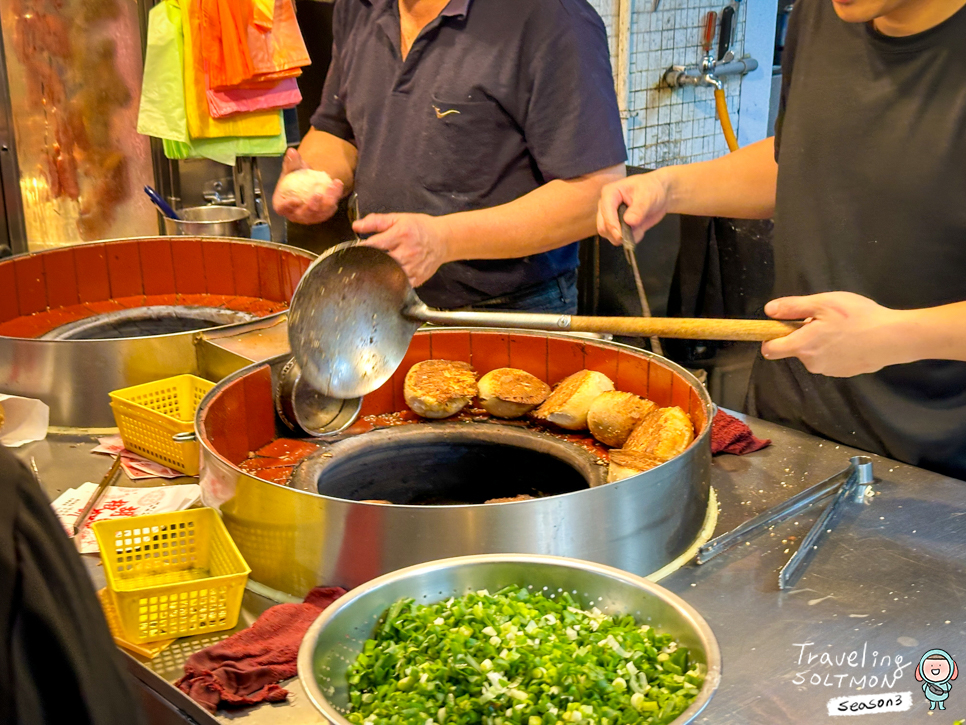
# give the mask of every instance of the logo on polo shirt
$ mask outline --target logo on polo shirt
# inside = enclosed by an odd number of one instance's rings
[[[441,119],[447,116],[454,114],[460,114],[460,111],[455,109],[451,109],[443,111],[437,106],[433,104],[433,108],[436,114],[437,119]]]

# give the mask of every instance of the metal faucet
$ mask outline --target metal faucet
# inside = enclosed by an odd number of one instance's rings
[[[716,33],[718,16],[714,11],[707,13],[702,44],[704,54],[700,64],[687,66],[673,65],[665,71],[663,78],[665,83],[672,88],[691,86],[710,86],[719,90],[723,89],[721,78],[727,76],[742,75],[757,69],[759,63],[753,58],[735,59],[733,51],[730,50],[732,31],[734,23],[734,10],[729,6],[722,14],[721,38],[719,43],[717,59],[711,48]]]

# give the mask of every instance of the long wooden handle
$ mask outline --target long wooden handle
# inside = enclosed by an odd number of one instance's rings
[[[570,331],[646,337],[654,336],[668,338],[731,341],[767,341],[788,335],[801,327],[805,323],[770,320],[721,319],[701,318],[660,318],[572,316]]]

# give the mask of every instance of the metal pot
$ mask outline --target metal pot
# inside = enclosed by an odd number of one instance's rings
[[[250,213],[247,209],[232,206],[208,205],[177,210],[181,218],[177,220],[164,216],[165,231],[168,235],[183,236],[232,237],[247,239],[251,237]]]
[[[694,661],[704,664],[708,670],[702,688],[690,706],[673,721],[677,725],[689,724],[702,712],[721,682],[721,656],[715,636],[702,616],[676,595],[651,582],[606,566],[556,557],[516,555],[464,557],[435,561],[388,574],[353,590],[328,607],[311,626],[303,639],[298,658],[299,678],[312,704],[332,725],[350,725],[345,716],[349,710],[348,687],[345,677],[349,664],[355,660],[383,614],[397,599],[412,598],[421,603],[436,602],[483,589],[495,591],[509,585],[524,586],[553,598],[564,588],[584,607],[596,607],[608,614],[628,615],[674,637],[676,641],[687,647]]]
[[[612,370],[619,388],[661,399],[662,404],[681,403],[690,407],[699,432],[687,451],[663,465],[621,481],[526,501],[495,504],[437,505],[390,505],[349,500],[269,483],[241,470],[237,464],[272,438],[274,413],[272,391],[287,356],[241,370],[219,383],[200,405],[195,423],[203,455],[202,487],[205,504],[219,508],[230,532],[252,569],[254,580],[297,596],[322,583],[350,587],[403,567],[440,558],[476,554],[517,552],[563,556],[602,563],[646,577],[683,554],[698,537],[707,514],[710,491],[710,425],[713,406],[706,391],[685,369],[650,353],[615,343],[591,341],[564,334],[485,330],[435,329],[417,333],[410,352],[394,378],[363,401],[362,415],[401,410],[402,379],[412,363],[435,356],[471,361],[480,373],[510,363],[527,370],[527,355],[534,365],[555,366],[567,358],[576,366]],[[232,411],[245,405],[246,424],[233,423]]]

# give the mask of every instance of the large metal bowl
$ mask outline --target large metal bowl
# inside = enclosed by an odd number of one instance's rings
[[[494,591],[509,585],[524,585],[551,598],[566,590],[585,608],[595,606],[607,614],[632,614],[637,621],[669,634],[689,649],[693,658],[707,666],[707,676],[699,694],[687,710],[674,721],[676,725],[692,722],[707,704],[720,682],[721,658],[717,641],[705,620],[683,600],[663,588],[640,577],[604,565],[560,557],[521,554],[465,556],[429,562],[386,574],[352,590],[324,611],[307,632],[299,649],[298,668],[300,680],[314,706],[332,725],[352,725],[344,716],[349,710],[348,690],[345,675],[387,608],[400,598],[413,598],[420,602],[432,603],[482,589]]]

